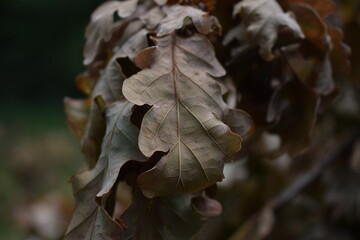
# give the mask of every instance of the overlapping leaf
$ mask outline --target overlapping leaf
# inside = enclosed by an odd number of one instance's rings
[[[160,7],[156,6],[151,9],[147,12],[139,16],[128,24],[121,37],[115,47],[115,56],[118,58],[124,58],[128,57],[132,62],[140,51],[148,47],[148,40],[147,36],[149,32],[155,30],[159,24],[161,20],[165,17],[165,14]]]
[[[182,28],[184,25],[184,21],[188,16],[192,21],[192,22],[197,29],[200,33],[207,34],[213,31],[219,31],[220,26],[216,17],[210,16],[205,12],[196,8],[188,6],[184,6],[174,5],[176,6],[169,7],[164,10],[167,15],[160,23],[161,27],[157,35],[158,36],[163,36],[171,33],[175,30]]]
[[[291,9],[296,15],[299,20],[299,23],[302,29],[307,40],[324,51],[328,51],[331,47],[331,40],[328,34],[328,27],[321,17],[317,11],[310,6],[303,4],[298,5],[296,4],[292,4]]]
[[[76,206],[72,221],[67,232],[67,239],[91,239],[97,237],[100,239],[107,239],[104,237],[101,238],[101,234],[108,236],[112,235],[113,239],[117,239],[122,230],[118,224],[114,222],[104,208],[108,204],[107,200],[114,186],[119,174],[121,167],[129,160],[145,161],[146,160],[139,150],[137,141],[138,133],[138,129],[130,123],[130,119],[132,104],[125,100],[116,102],[107,112],[107,129],[102,146],[102,152],[95,168],[89,171],[74,177],[73,182],[74,191],[76,199]],[[100,197],[98,201],[95,200],[97,196]]]
[[[305,150],[310,144],[310,135],[315,122],[319,105],[319,97],[314,91],[297,80],[286,83],[278,88],[274,94],[270,102],[268,112],[267,119],[270,123],[274,121],[277,123],[270,130],[280,135],[282,140],[282,147],[280,151],[289,153],[291,155],[297,154]]]
[[[294,15],[290,12],[284,13],[278,3],[274,0],[243,0],[235,6],[234,13],[241,15],[246,31],[246,36],[251,44],[257,43],[260,47],[259,54],[266,60],[271,60],[275,57],[272,53],[272,49],[278,37],[278,30],[280,26],[288,26],[294,33],[295,37],[300,38],[305,38],[300,27],[296,21]]]
[[[92,170],[76,176],[72,179],[74,195],[75,195],[76,202],[74,214],[66,233],[65,240],[77,240],[100,239],[121,239],[123,232],[121,225],[114,221],[112,219],[105,209],[108,203],[108,197],[105,197],[98,202],[94,199],[100,188],[102,182],[103,174],[96,169]]]
[[[152,30],[156,28],[160,22],[165,16],[165,14],[162,9],[162,8],[158,6],[151,9],[145,14],[140,16],[139,18],[144,25],[145,25],[147,29]]]
[[[224,75],[224,70],[216,59],[211,45],[203,35],[198,34],[186,39],[181,38],[173,34],[155,39],[156,47],[148,48],[139,55],[136,62],[138,66],[144,69],[124,82],[123,92],[126,98],[138,105],[148,104],[153,106],[143,118],[139,139],[139,145],[142,152],[149,157],[157,151],[168,152],[154,168],[142,174],[138,180],[139,185],[147,196],[166,195],[173,193],[196,191],[208,186],[222,179],[223,159],[232,155],[240,149],[241,137],[231,132],[228,126],[221,122],[226,106],[222,99],[219,85],[208,75],[219,76]]]
[[[121,66],[117,63],[114,57],[103,72],[100,78],[96,84],[93,91],[92,95],[92,99],[90,107],[89,120],[88,120],[84,135],[81,141],[81,147],[84,154],[88,161],[93,165],[96,161],[100,153],[100,148],[101,144],[105,131],[105,122],[104,118],[95,101],[95,97],[101,96],[107,106],[119,99],[122,95],[121,89],[123,81],[125,77],[122,72]]]
[[[82,100],[77,100],[67,97],[64,100],[65,109],[65,113],[67,117],[67,123],[69,127],[77,139],[78,140],[80,141],[84,135],[89,115],[89,108],[90,102],[88,99]]]
[[[104,170],[104,177],[101,189],[97,196],[102,196],[106,194],[110,191],[117,179],[121,168],[126,162],[130,160],[144,161],[148,160],[140,153],[138,146],[138,138],[139,130],[130,121],[131,109],[134,105],[126,100],[115,102],[115,104],[107,111],[107,130],[103,141],[101,154],[96,168]]]
[[[312,56],[312,60],[316,59],[317,63],[315,71],[322,72],[316,80],[315,83],[316,84],[315,88],[321,95],[329,95],[334,88],[334,85],[332,77],[332,69],[339,70],[344,73],[349,73],[350,69],[349,59],[350,51],[349,47],[343,42],[343,33],[338,27],[334,26],[328,21],[326,21],[326,17],[334,14],[336,7],[334,2],[327,0],[318,0],[314,1],[304,0],[293,0],[289,2],[289,9],[295,13],[301,26],[309,46],[302,47],[302,51],[308,56]],[[319,86],[326,86],[323,89],[316,87]],[[313,45],[317,48],[315,51]],[[326,74],[326,78],[322,77]]]
[[[137,239],[141,240],[150,239],[162,240],[173,239],[191,239],[192,235],[196,233],[204,222],[204,218],[196,208],[192,204],[190,194],[185,194],[173,196],[150,199],[145,198],[140,192],[134,194],[132,206],[120,217],[127,229],[124,236],[124,240],[133,239]]]
[[[229,109],[229,110],[224,119],[224,122],[229,126],[232,131],[243,137],[245,137],[249,132],[253,124],[252,120],[249,114],[244,111],[237,109]]]
[[[99,48],[102,41],[109,41],[113,33],[114,29],[114,13],[117,13],[119,17],[125,18],[130,16],[135,12],[138,0],[127,0],[122,2],[116,1],[108,1],[104,3],[93,13],[91,17],[91,21],[86,30],[85,35],[87,40],[85,45],[84,54],[85,58],[84,60],[84,64],[90,64],[95,58]]]
[[[162,5],[166,4],[168,0],[154,0],[158,5]]]
[[[209,11],[214,10],[216,4],[216,0],[191,0],[191,3],[196,4],[204,4]]]
[[[315,10],[320,17],[323,18],[328,16],[333,13],[336,9],[336,6],[334,2],[330,0],[290,0],[289,3],[290,5],[294,4],[295,5],[299,5],[308,6]]]

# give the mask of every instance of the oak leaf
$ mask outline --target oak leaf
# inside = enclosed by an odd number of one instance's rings
[[[64,100],[65,109],[65,113],[67,117],[67,121],[66,119],[67,124],[74,135],[77,139],[79,141],[81,140],[84,135],[89,115],[89,108],[90,102],[88,99],[82,100],[78,100],[67,97]]]
[[[99,197],[103,196],[109,192],[114,185],[118,177],[121,167],[129,160],[145,161],[147,160],[141,153],[138,147],[138,136],[139,132],[138,128],[131,123],[130,119],[131,111],[133,104],[125,100],[114,102],[114,104],[107,111],[107,124],[106,122],[107,130],[102,145],[102,150],[96,168],[104,170],[104,177],[101,189],[97,195]]]
[[[108,203],[108,196],[98,201],[95,200],[95,196],[101,185],[103,174],[95,169],[83,173],[73,177],[72,180],[74,194],[76,202],[73,216],[64,238],[66,240],[76,240],[99,239],[120,239],[123,234],[123,229],[121,225],[112,219],[108,212],[105,209]]]
[[[167,0],[153,0],[159,5],[165,5],[167,2]]]
[[[210,16],[205,12],[199,9],[189,6],[183,6],[176,5],[163,9],[167,15],[160,23],[159,31],[157,36],[163,36],[171,33],[175,30],[182,28],[187,17],[191,19],[192,22],[196,28],[200,33],[207,34],[213,31],[219,31],[221,28],[218,21],[216,17]]]
[[[84,52],[84,64],[87,65],[91,63],[95,58],[99,48],[102,41],[106,41],[110,40],[112,34],[114,29],[114,13],[117,13],[120,18],[126,18],[130,16],[135,12],[138,0],[127,0],[122,2],[116,1],[108,1],[99,6],[94,12],[91,17],[91,21],[87,27],[85,34],[86,40]]]
[[[242,18],[244,26],[246,27],[246,36],[249,42],[258,44],[260,48],[259,52],[263,59],[269,61],[273,59],[272,49],[276,42],[278,35],[278,29],[282,26],[287,26],[292,30],[296,38],[305,38],[300,27],[296,21],[293,13],[291,12],[284,13],[278,3],[274,0],[243,0],[234,7],[234,14],[240,14]]]
[[[306,5],[314,9],[319,15],[322,18],[326,17],[332,14],[336,11],[336,6],[334,2],[330,0],[290,0],[289,3],[291,6],[292,4],[299,5]]]
[[[282,146],[278,153],[286,152],[290,155],[293,156],[302,152],[311,144],[311,134],[316,120],[320,99],[317,93],[312,89],[299,81],[296,78],[295,80],[287,82],[277,88],[270,101],[267,116],[268,122],[276,122],[270,129],[270,132],[278,133],[281,136]]]
[[[139,18],[141,22],[145,25],[147,29],[152,30],[156,28],[162,19],[166,16],[161,7],[158,6],[151,9],[145,14],[140,16]]]
[[[217,60],[212,47],[204,35],[196,34],[191,37],[184,39],[173,34],[162,37],[154,38],[156,46],[147,49],[140,53],[136,60],[137,65],[144,70],[124,81],[123,90],[124,96],[130,101],[138,105],[151,105],[152,107],[144,116],[139,137],[139,143],[140,149],[145,156],[150,157],[157,151],[168,152],[154,168],[140,175],[137,182],[147,197],[200,190],[222,179],[223,160],[230,157],[239,150],[242,140],[240,136],[230,131],[229,127],[221,121],[227,108],[222,98],[220,88],[216,82],[210,75],[219,77],[226,73]]]
[[[96,166],[91,170],[73,177],[73,185],[76,204],[73,218],[69,226],[65,239],[106,239],[105,236],[113,238],[110,239],[120,239],[123,230],[119,223],[113,221],[110,215],[105,208],[110,204],[109,197],[114,191],[114,187],[118,177],[121,167],[129,160],[145,161],[146,159],[139,150],[137,140],[138,134],[138,130],[130,121],[131,109],[134,105],[129,102],[124,100],[115,102],[107,111],[107,129],[102,146],[102,152]]]
[[[160,197],[152,199],[147,199],[138,190],[134,193],[132,205],[124,213],[121,217],[121,220],[127,228],[127,229],[124,235],[124,240],[133,239],[137,239],[141,240],[150,239],[164,240],[171,239],[191,239],[192,235],[196,233],[204,222],[204,218],[191,201],[191,194],[185,194],[166,197]]]
[[[84,135],[81,141],[81,147],[84,154],[88,161],[93,165],[96,161],[100,153],[100,148],[101,144],[105,131],[105,120],[102,114],[95,101],[95,97],[101,96],[107,106],[114,102],[122,97],[122,93],[121,90],[123,81],[125,78],[121,66],[117,63],[114,57],[109,63],[105,69],[104,69],[100,78],[97,82],[94,88],[91,99],[89,118],[85,131]]]

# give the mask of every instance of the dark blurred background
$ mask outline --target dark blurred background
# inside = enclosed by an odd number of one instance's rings
[[[92,11],[104,0],[1,0],[0,5],[0,152],[0,239],[59,239],[66,228],[66,224],[72,213],[73,203],[71,187],[68,183],[70,176],[84,168],[85,164],[81,156],[78,144],[67,128],[63,111],[63,96],[82,97],[81,93],[75,88],[74,80],[76,75],[84,71],[82,52],[84,41],[84,31]],[[359,0],[337,1],[340,5],[340,16],[345,32],[345,41],[353,48],[353,72],[349,79],[359,79],[360,73],[360,44],[360,17],[358,13]]]
[[[62,234],[72,210],[73,202],[71,187],[68,183],[68,178],[83,167],[83,163],[77,143],[66,127],[63,109],[63,96],[81,97],[80,92],[75,88],[74,81],[76,75],[85,69],[82,63],[82,52],[84,41],[84,30],[92,12],[103,0],[12,0],[0,2],[0,148],[0,239],[55,239]]]

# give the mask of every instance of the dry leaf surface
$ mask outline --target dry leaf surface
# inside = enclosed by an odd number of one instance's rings
[[[240,149],[241,137],[231,132],[228,126],[221,122],[226,106],[221,97],[220,87],[211,76],[220,76],[224,75],[224,70],[216,59],[212,47],[205,36],[198,34],[186,39],[181,38],[173,34],[155,39],[157,46],[145,50],[138,57],[136,62],[143,70],[125,81],[123,91],[126,98],[138,105],[147,104],[153,106],[144,117],[139,137],[139,145],[142,152],[149,157],[157,151],[168,152],[154,168],[142,174],[137,181],[147,196],[165,195],[170,192],[175,193],[199,190],[222,179],[223,160],[232,155]]]
[[[234,13],[241,15],[246,31],[246,36],[252,44],[257,43],[260,47],[259,53],[267,61],[274,59],[274,55],[272,53],[272,49],[278,37],[278,31],[280,26],[286,26],[293,30],[295,37],[300,38],[305,38],[300,27],[296,21],[294,14],[290,12],[284,13],[278,3],[274,0],[244,0],[237,4],[234,9]]]

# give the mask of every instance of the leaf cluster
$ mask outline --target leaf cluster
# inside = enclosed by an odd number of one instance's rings
[[[318,114],[331,104],[338,94],[339,90],[332,77],[335,70],[349,72],[348,54],[350,49],[343,43],[343,34],[330,17],[336,10],[335,4],[329,0],[250,0],[217,2],[213,0],[126,0],[122,1],[106,1],[95,10],[85,33],[84,63],[88,69],[75,80],[78,88],[88,95],[87,99],[79,100],[65,98],[65,108],[69,126],[79,141],[83,153],[89,165],[89,170],[72,178],[76,204],[73,217],[64,239],[189,239],[199,230],[206,218],[221,214],[221,204],[213,199],[216,192],[216,184],[224,179],[224,165],[228,162],[240,160],[247,156],[263,156],[275,158],[284,154],[295,156],[305,151],[310,144],[310,137]],[[117,185],[124,181],[131,189],[132,200],[130,204],[121,206],[125,211],[117,211],[116,191],[126,191]],[[281,139],[276,146],[269,145],[268,132]],[[228,11],[233,9],[233,17],[229,16]],[[272,218],[266,210],[263,215]]]

